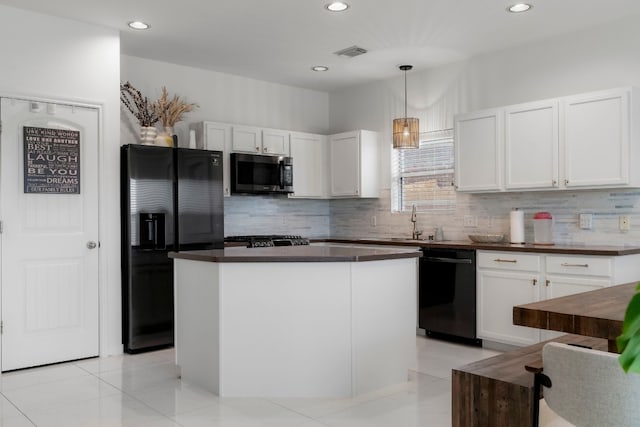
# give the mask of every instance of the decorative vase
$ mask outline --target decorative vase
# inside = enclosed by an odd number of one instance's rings
[[[158,133],[158,134],[155,138],[155,145],[167,147],[173,147],[173,138],[167,133],[163,131]]]
[[[147,145],[153,145],[157,136],[157,129],[153,126],[141,126],[140,131],[140,140],[142,144]]]

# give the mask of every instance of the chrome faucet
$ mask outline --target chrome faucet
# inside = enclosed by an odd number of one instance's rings
[[[410,220],[413,224],[412,229],[412,239],[414,240],[418,240],[422,234],[422,231],[418,231],[416,228],[417,219],[416,212],[416,208],[415,203],[412,207],[412,211]]]

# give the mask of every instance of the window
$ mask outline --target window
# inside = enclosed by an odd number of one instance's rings
[[[418,211],[427,212],[447,211],[455,209],[456,197],[454,183],[454,155],[453,130],[440,131],[421,134],[420,149],[395,150],[394,181],[394,204],[397,211],[410,211],[414,204]]]

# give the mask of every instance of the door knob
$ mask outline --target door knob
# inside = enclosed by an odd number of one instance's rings
[[[88,241],[86,245],[88,249],[95,249],[97,247],[97,243],[93,241]]]

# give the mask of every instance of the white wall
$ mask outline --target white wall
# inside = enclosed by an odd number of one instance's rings
[[[198,107],[192,112],[186,114],[184,122],[179,122],[175,128],[180,144],[188,137],[188,123],[205,120],[249,125],[316,133],[327,133],[329,126],[329,97],[328,93],[271,83],[233,75],[123,55],[121,59],[121,81],[128,81],[151,99],[157,99],[160,95],[162,87],[166,86],[170,95],[177,94],[188,102],[196,103]],[[130,114],[125,113],[122,119],[122,144],[135,142],[137,137],[138,125]]]
[[[102,106],[102,127],[100,184],[101,190],[100,205],[101,225],[100,231],[101,251],[101,308],[100,319],[101,337],[100,350],[103,355],[122,352],[121,333],[119,187],[119,70],[119,36],[117,31],[88,25],[74,21],[56,18],[0,5],[0,91],[1,95],[14,95],[88,103]]]
[[[637,42],[640,38],[640,25],[632,18],[597,28],[537,42],[517,49],[509,49],[480,56],[455,64],[425,72],[408,72],[408,91],[409,115],[420,118],[421,132],[452,127],[456,113],[622,86],[640,86],[640,59]],[[443,225],[447,239],[465,239],[468,233],[486,230],[508,233],[508,212],[513,207],[522,207],[528,215],[538,210],[550,210],[556,217],[555,233],[558,240],[576,243],[584,242],[626,244],[640,244],[640,191],[592,191],[512,193],[491,195],[457,195],[457,211],[440,214],[419,214],[418,227],[425,230],[425,235],[432,234],[434,227]],[[376,130],[382,133],[381,151],[390,155],[382,156],[379,179],[383,188],[390,186],[391,125],[394,117],[402,117],[404,107],[403,78],[400,72],[398,78],[355,87],[330,94],[330,132],[359,128]],[[408,214],[391,214],[388,190],[381,199],[374,201],[331,201],[331,235],[375,236],[410,236],[411,231]],[[593,230],[580,230],[577,224],[578,212],[595,213]],[[628,233],[619,233],[616,217],[621,214],[631,215],[632,230]],[[478,228],[462,227],[465,214],[478,218]],[[371,216],[376,216],[378,226],[372,227]],[[532,228],[527,224],[527,237],[531,238]]]

